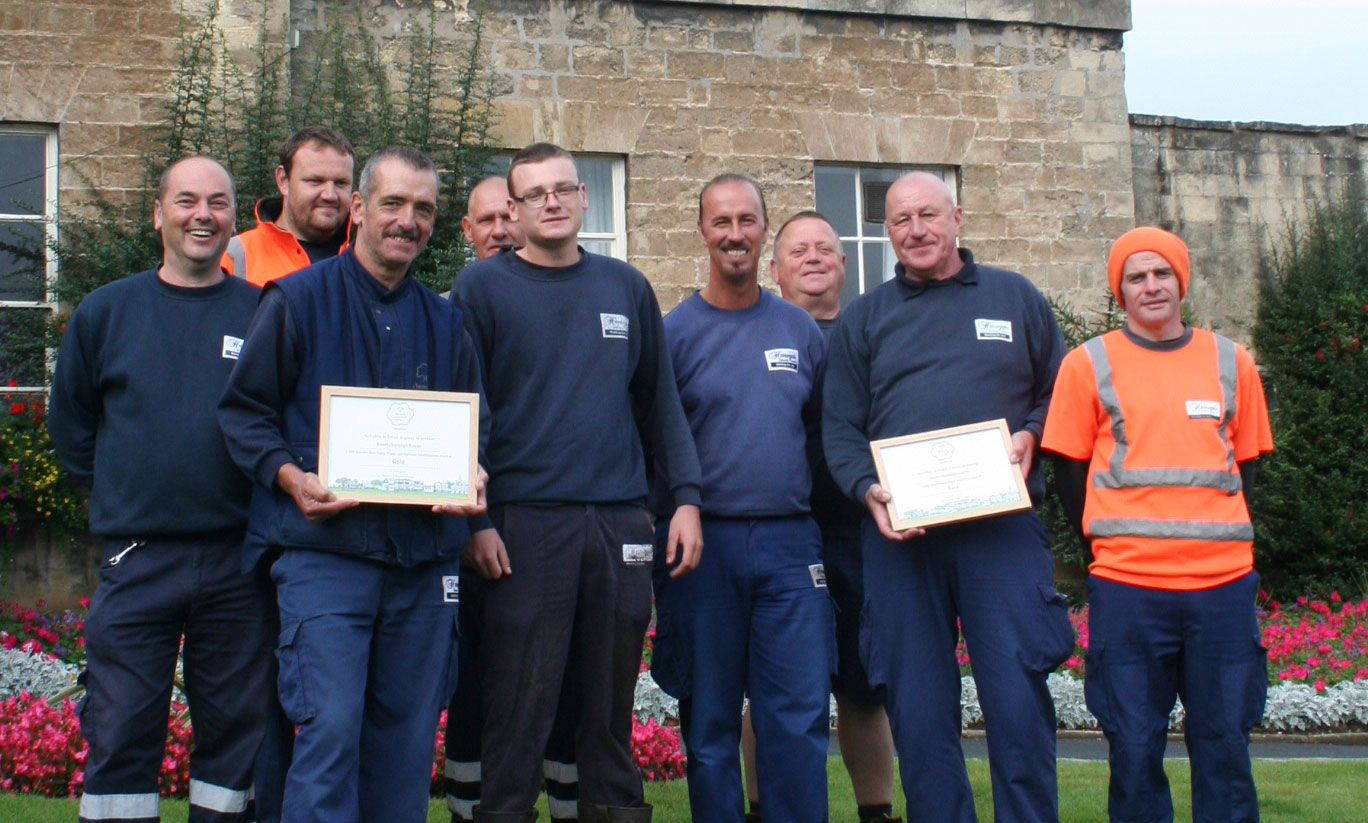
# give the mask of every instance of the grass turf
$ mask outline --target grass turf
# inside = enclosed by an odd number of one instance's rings
[[[1302,823],[1309,820],[1346,821],[1363,819],[1364,810],[1368,808],[1368,760],[1300,760],[1296,761],[1256,761],[1254,767],[1263,823]],[[1106,823],[1107,766],[1101,762],[1062,761],[1059,765],[1059,795],[1061,823]],[[68,823],[76,818],[78,801],[0,794],[0,820],[18,823]],[[690,819],[685,781],[646,784],[646,799],[656,806],[655,823],[687,823]],[[837,757],[830,760],[828,774],[832,823],[855,823],[855,808],[848,779]],[[1188,762],[1167,760],[1165,766],[1173,788],[1176,820],[1191,820],[1188,790]],[[968,767],[980,821],[992,821],[992,804],[986,760],[969,760]],[[187,807],[183,801],[163,801],[163,821],[177,823],[187,820]],[[433,800],[428,815],[429,823],[448,823],[449,817],[443,801]],[[901,791],[896,790],[895,811],[902,814]],[[543,801],[541,821],[547,820]]]

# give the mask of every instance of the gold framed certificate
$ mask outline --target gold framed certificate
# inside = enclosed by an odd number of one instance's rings
[[[894,530],[924,527],[987,517],[1031,508],[1031,502],[1019,464],[1011,462],[1012,443],[1006,420],[996,420],[875,441],[871,445],[880,485],[893,496],[887,507]]]
[[[477,497],[479,395],[470,393],[326,386],[322,386],[319,432],[319,477],[325,487],[339,497],[373,503],[434,505],[441,504],[474,504]]]

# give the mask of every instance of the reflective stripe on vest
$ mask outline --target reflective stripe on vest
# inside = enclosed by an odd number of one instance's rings
[[[1235,470],[1234,452],[1225,433],[1234,415],[1237,372],[1235,343],[1213,332],[1217,349],[1218,377],[1223,395],[1223,412],[1218,428],[1218,434],[1226,452],[1227,470],[1176,467],[1137,469],[1126,469],[1123,464],[1129,448],[1122,411],[1115,389],[1109,360],[1101,336],[1089,340],[1083,345],[1092,362],[1099,400],[1111,419],[1111,430],[1115,443],[1107,471],[1096,471],[1093,476],[1093,485],[1103,488],[1124,488],[1174,486],[1194,486],[1218,489],[1232,495],[1242,491],[1240,475]]]
[[[1129,536],[1168,539],[1194,539],[1214,541],[1252,541],[1254,536],[1251,522],[1229,522],[1182,520],[1158,520],[1131,518],[1113,518],[1088,521],[1088,532],[1090,537],[1106,537]]]

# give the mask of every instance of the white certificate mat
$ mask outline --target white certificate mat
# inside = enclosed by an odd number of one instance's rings
[[[1010,461],[1012,446],[1006,420],[997,420],[871,442],[871,446],[881,486],[893,495],[888,507],[893,528],[899,530],[979,518],[1031,508],[1031,503],[1019,465]]]
[[[477,496],[473,481],[477,474],[479,396],[469,393],[323,386],[321,393],[319,475],[325,487],[339,497],[365,502],[414,504],[475,503]]]

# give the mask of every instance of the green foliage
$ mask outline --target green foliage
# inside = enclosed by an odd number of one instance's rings
[[[64,209],[56,253],[60,269],[57,298],[70,307],[98,286],[156,264],[162,247],[150,221],[156,181],[169,159],[200,153],[218,158],[233,174],[238,190],[238,227],[254,225],[253,207],[259,197],[276,195],[273,175],[280,146],[292,132],[307,125],[324,125],[343,133],[355,146],[357,179],[365,160],[376,150],[399,142],[428,152],[441,171],[442,187],[437,220],[428,249],[415,268],[420,281],[444,291],[466,261],[467,249],[459,226],[471,184],[485,171],[495,150],[491,144],[493,77],[480,66],[481,20],[477,15],[465,45],[455,52],[454,65],[442,65],[447,52],[435,38],[435,8],[425,20],[413,20],[393,59],[373,35],[359,8],[354,19],[335,18],[329,27],[306,41],[297,53],[269,41],[264,1],[250,72],[233,58],[220,23],[218,2],[212,2],[198,17],[185,13],[176,67],[169,82],[165,121],[153,129],[142,157],[144,188],[129,202],[113,200],[92,184],[88,201]]]
[[[1358,195],[1347,195],[1314,207],[1305,219],[1290,226],[1278,250],[1263,267],[1254,342],[1263,370],[1276,449],[1263,463],[1254,501],[1257,565],[1270,584],[1281,591],[1338,589],[1356,596],[1364,593],[1368,560],[1368,509],[1362,497],[1368,486],[1368,354],[1362,343],[1368,341],[1368,204]]]

